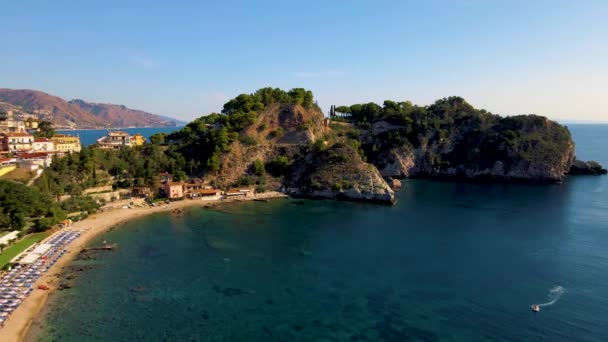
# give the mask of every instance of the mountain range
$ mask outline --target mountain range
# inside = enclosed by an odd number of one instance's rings
[[[170,117],[150,113],[140,110],[128,108],[122,105],[89,102],[79,99],[67,101],[61,98],[37,90],[0,88],[0,110],[12,110],[19,114],[25,115],[29,114],[35,116],[39,119],[49,121],[57,128],[72,128],[76,129],[97,128],[142,127],[156,127],[181,125],[183,122]]]

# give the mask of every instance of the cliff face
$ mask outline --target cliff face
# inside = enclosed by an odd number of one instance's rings
[[[387,148],[380,147],[380,152],[374,155],[372,161],[378,168],[383,177],[430,177],[499,180],[511,180],[557,182],[562,180],[569,170],[574,160],[574,144],[566,128],[545,118],[536,116],[518,116],[520,117],[503,118],[487,123],[469,124],[465,123],[446,129],[442,136],[432,133],[420,136],[413,142],[408,141],[396,146],[386,146],[384,137],[392,132],[387,132],[371,137],[372,143]]]
[[[246,127],[239,133],[240,139],[231,143],[227,152],[222,155],[221,162],[221,167],[214,179],[222,186],[228,186],[237,182],[243,175],[250,173],[253,162],[260,159],[266,163],[281,155],[288,156],[290,160],[301,153],[301,148],[316,141],[322,134],[323,113],[316,108],[306,109],[300,105],[288,104],[272,104],[259,113],[256,122]]]
[[[393,191],[373,165],[363,162],[357,151],[348,145],[339,143],[324,150],[314,150],[307,154],[297,163],[288,185],[288,190],[291,194],[322,198],[335,198],[356,201],[369,201],[390,204],[395,203],[395,196]]]
[[[239,139],[232,142],[225,153],[221,155],[221,165],[216,174],[207,177],[219,187],[228,187],[251,178],[264,178],[265,185],[285,186],[292,195],[322,198],[334,198],[355,201],[367,201],[383,203],[393,203],[395,199],[393,192],[374,166],[363,162],[357,151],[348,145],[338,144],[328,147],[323,144],[324,140],[318,140],[324,137],[323,113],[316,108],[307,108],[294,104],[271,104],[258,113],[255,122],[244,128],[239,134]],[[267,175],[260,177],[256,176],[253,164],[259,160],[271,170],[273,161],[283,157],[287,164],[283,173],[275,176],[281,177],[282,181]],[[323,151],[319,150],[315,146],[323,146]]]
[[[258,114],[256,122],[243,129],[241,134],[255,139],[258,143],[276,145],[304,145],[309,143],[313,143],[319,138],[323,136],[323,122],[324,114],[316,108],[304,108],[303,106],[295,104],[271,104]]]

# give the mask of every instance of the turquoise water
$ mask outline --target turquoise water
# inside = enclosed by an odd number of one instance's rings
[[[528,341],[608,341],[608,177],[571,177],[565,184],[548,186],[467,184],[418,180],[405,181],[396,207],[327,201],[276,200],[269,203],[248,202],[211,209],[196,208],[182,215],[160,214],[130,222],[98,238],[118,243],[118,251],[101,254],[97,260],[79,261],[74,265],[93,267],[77,274],[72,289],[57,292],[51,301],[38,339],[42,341]],[[607,164],[608,126],[571,126],[581,158],[596,159]],[[549,291],[557,285],[566,290],[556,302],[534,315],[528,305],[552,301]]]
[[[80,137],[82,146],[88,146],[96,143],[97,139],[107,135],[108,131],[104,129],[96,129],[92,130],[58,130],[57,133],[76,135]],[[119,130],[127,132],[130,134],[134,134],[138,133],[143,135],[147,139],[152,135],[158,133],[170,133],[177,130],[182,127],[147,127],[143,128],[124,128]]]

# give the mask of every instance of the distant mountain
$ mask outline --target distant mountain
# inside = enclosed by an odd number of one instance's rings
[[[187,124],[188,122],[189,121],[185,121],[173,118],[173,117],[163,115],[155,114],[155,115],[164,120],[169,121],[173,121],[178,126],[183,126]]]
[[[83,100],[78,99],[67,102],[67,103],[90,113],[106,122],[111,122],[113,127],[130,127],[153,126],[175,126],[176,124],[175,119],[163,117],[140,110],[132,109],[128,108],[123,105],[107,104],[87,102]]]
[[[160,116],[143,111],[128,108],[122,105],[92,103],[77,99],[68,102],[58,97],[40,91],[30,90],[0,89],[0,99],[5,109],[11,109],[24,114],[32,114],[42,119],[50,121],[58,128],[98,128],[121,127],[149,127],[174,126],[182,122],[165,116]]]

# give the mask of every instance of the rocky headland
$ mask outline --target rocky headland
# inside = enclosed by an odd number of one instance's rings
[[[330,118],[326,118],[314,101],[311,92],[299,88],[285,92],[279,89],[263,88],[252,94],[243,94],[225,104],[223,111],[199,118],[164,139],[187,160],[196,160],[205,167],[205,178],[216,187],[255,186],[261,191],[268,189],[281,190],[295,196],[376,202],[391,204],[396,200],[393,189],[401,186],[397,179],[413,177],[491,181],[556,183],[563,181],[567,175],[590,174],[603,174],[607,171],[598,163],[575,160],[574,145],[568,128],[537,114],[503,117],[473,107],[460,97],[443,98],[428,106],[415,106],[408,102],[385,101],[383,107],[372,103],[330,108]]]

